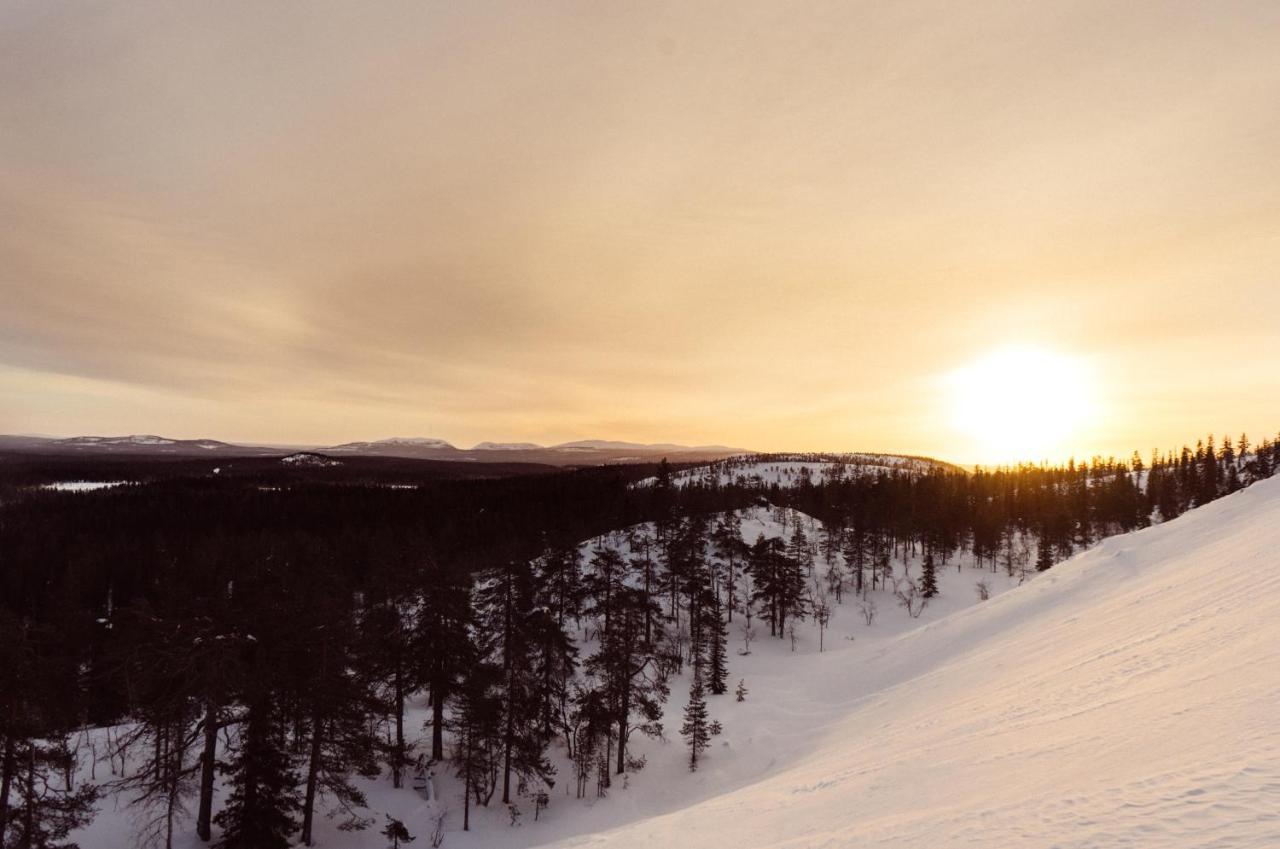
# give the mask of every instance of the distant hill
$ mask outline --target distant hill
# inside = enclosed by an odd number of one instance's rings
[[[369,441],[355,441],[332,446],[293,445],[288,447],[237,444],[211,439],[176,439],[150,434],[119,436],[80,436],[69,438],[46,438],[27,436],[0,436],[0,451],[61,455],[200,456],[287,456],[301,451],[340,457],[387,457],[457,462],[538,464],[560,466],[579,466],[651,462],[666,458],[676,462],[702,462],[744,453],[741,449],[724,446],[687,446],[667,443],[647,444],[605,440],[588,440],[545,446],[529,443],[482,442],[470,449],[462,449],[443,439],[427,437],[395,437]]]

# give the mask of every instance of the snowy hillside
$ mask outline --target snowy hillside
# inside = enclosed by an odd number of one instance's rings
[[[968,555],[942,568],[937,578],[941,592],[915,619],[898,606],[890,586],[869,591],[870,622],[858,600],[848,593],[841,606],[829,599],[834,611],[823,634],[811,618],[797,627],[794,648],[790,639],[770,638],[768,625],[756,614],[749,654],[745,656],[741,612],[728,628],[730,693],[710,698],[711,715],[725,726],[700,771],[691,776],[679,730],[691,679],[689,670],[670,679],[671,693],[663,718],[665,741],[636,736],[630,750],[648,764],[611,789],[607,798],[575,798],[573,767],[560,744],[553,753],[558,776],[548,807],[534,823],[528,799],[521,799],[525,823],[513,829],[506,806],[472,807],[470,833],[461,832],[461,787],[448,764],[435,767],[429,779],[430,788],[394,790],[388,778],[360,783],[377,818],[386,813],[403,820],[414,834],[430,831],[432,818],[443,811],[449,831],[445,847],[516,848],[614,827],[642,816],[656,815],[701,798],[707,798],[769,774],[811,730],[809,723],[795,723],[796,712],[809,712],[809,676],[826,676],[850,646],[881,646],[899,634],[980,602],[974,586],[981,580],[994,596],[1017,585],[1019,578],[974,567]],[[815,579],[827,568],[816,547],[819,522],[793,510],[760,507],[739,511],[744,542],[751,543],[761,536],[788,539],[799,523],[815,549]],[[123,796],[110,797],[82,838],[82,845],[118,849],[134,846],[134,818]],[[642,552],[630,542],[652,537],[653,525],[639,525],[582,542],[580,548],[585,565],[599,548],[611,548],[630,558]],[[318,845],[358,849],[384,846],[375,830],[352,833],[339,832],[334,821],[324,819],[317,823]],[[894,576],[919,578],[919,556],[893,561]],[[407,728],[422,729],[431,712],[418,698],[407,716]],[[592,633],[580,633],[577,638],[584,657],[597,649],[597,639]],[[750,691],[746,702],[736,703],[731,688],[741,679]],[[189,834],[183,834],[179,847],[202,846]],[[106,750],[105,741],[98,739],[98,750]]]
[[[882,472],[926,472],[933,469],[955,469],[948,464],[930,459],[892,455],[858,453],[834,455],[747,455],[734,457],[676,472],[672,476],[672,484],[679,487],[695,484],[725,487],[731,485],[761,488],[776,486],[787,488],[798,486],[807,481],[816,485],[832,478],[872,475]],[[638,482],[639,486],[652,485],[654,477]]]
[[[1107,541],[1004,596],[876,646],[868,643],[795,666],[789,684],[751,704],[724,706],[754,725],[787,717],[786,753],[763,774],[726,776],[746,786],[693,805],[560,846],[828,847],[847,846],[1192,847],[1271,847],[1280,845],[1280,727],[1275,720],[1280,687],[1280,480],[1269,480],[1160,526]]]
[[[666,739],[635,738],[632,753],[647,762],[600,797],[575,798],[572,765],[560,747],[553,752],[558,774],[548,806],[534,822],[531,802],[521,797],[516,825],[504,805],[472,809],[471,832],[461,832],[461,786],[446,763],[416,785],[395,791],[386,776],[362,783],[373,815],[399,817],[421,840],[444,813],[446,847],[497,849],[535,846],[650,847],[1020,846],[1043,847],[1195,846],[1256,847],[1280,845],[1280,736],[1274,720],[1280,679],[1280,480],[1269,480],[1154,528],[1111,539],[1027,582],[954,560],[938,573],[941,595],[913,619],[884,587],[870,594],[877,610],[868,625],[857,598],[846,596],[823,634],[810,617],[791,640],[771,638],[760,619],[746,656],[739,615],[730,628],[730,693],[709,698],[710,715],[724,726],[693,774],[679,730],[690,674],[673,676],[663,721]],[[135,828],[126,798],[108,797],[80,843],[105,849],[134,846]],[[814,520],[794,512],[758,508],[741,512],[743,539],[788,535],[797,522],[816,539]],[[347,834],[328,818],[317,823],[316,845],[356,849],[386,845],[375,830]],[[584,555],[603,545],[627,552],[640,527],[585,542]],[[418,698],[408,717],[408,727],[420,730],[430,712]],[[919,577],[920,563],[894,562],[894,575]],[[740,679],[749,692],[739,703],[731,690]],[[186,831],[177,846],[202,846]],[[594,650],[588,634],[582,634],[584,655]],[[979,602],[979,580],[992,597]]]

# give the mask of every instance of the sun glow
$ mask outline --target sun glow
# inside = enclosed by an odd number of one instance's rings
[[[996,351],[948,375],[952,425],[969,439],[967,452],[974,461],[987,464],[1064,459],[1071,451],[1072,439],[1097,417],[1097,381],[1084,360],[1042,349],[1018,348]]]

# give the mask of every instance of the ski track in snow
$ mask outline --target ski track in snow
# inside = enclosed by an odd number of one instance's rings
[[[693,775],[678,730],[689,678],[674,678],[665,718],[667,741],[636,739],[633,752],[649,762],[603,799],[574,800],[570,767],[557,751],[558,779],[549,808],[533,823],[532,804],[522,799],[523,824],[510,828],[504,806],[473,810],[473,831],[462,834],[460,787],[443,767],[433,776],[440,802],[429,803],[413,790],[392,790],[388,777],[365,785],[376,827],[365,832],[341,833],[332,820],[317,821],[317,847],[381,847],[382,812],[401,818],[426,846],[434,804],[449,808],[447,847],[669,847],[827,849],[838,847],[1039,847],[1065,849],[1128,847],[1280,847],[1280,527],[1280,479],[1272,479],[1144,531],[1112,538],[1018,587],[1003,574],[952,563],[938,572],[941,595],[914,621],[884,592],[876,594],[878,617],[868,628],[849,599],[835,610],[821,655],[814,623],[804,623],[795,653],[758,621],[751,656],[742,658],[738,616],[730,630],[730,694],[707,698],[711,716],[725,725]],[[108,796],[95,823],[77,836],[85,849],[123,849],[135,844],[125,800]],[[770,510],[743,512],[743,539],[782,534]],[[419,729],[428,712],[416,701],[406,727]],[[735,703],[732,688],[743,677],[750,691],[746,702]],[[974,583],[989,582],[993,599],[977,603]],[[187,826],[176,847],[202,846]]]

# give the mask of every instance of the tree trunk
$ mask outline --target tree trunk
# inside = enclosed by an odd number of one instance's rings
[[[402,665],[397,662],[395,673],[395,739],[394,760],[392,772],[393,782],[393,787],[398,789],[402,787],[402,775],[405,758],[404,717],[404,705],[405,699],[403,673]]]
[[[432,709],[433,717],[432,740],[432,760],[443,761],[444,757],[443,740],[445,693],[439,679],[444,677],[438,673],[437,679],[432,685]],[[437,660],[438,664],[444,662]]]
[[[506,670],[507,696],[507,707],[505,720],[504,753],[503,804],[510,804],[511,759],[514,735],[514,707],[515,699],[514,672],[511,641],[513,628],[512,617],[513,612],[512,587],[512,578],[508,576],[507,587],[504,597],[504,638],[503,653]]]
[[[26,774],[26,790],[24,824],[26,839],[28,846],[35,832],[35,808],[39,796],[35,783],[35,754],[36,748],[35,743],[28,744]]]
[[[301,836],[302,842],[307,846],[312,846],[312,830],[322,748],[323,722],[317,717],[313,715],[312,728],[312,735],[303,810],[303,818]]]
[[[218,710],[215,702],[211,699],[206,701],[204,723],[204,746],[201,758],[201,776],[196,831],[201,840],[208,842],[211,838],[212,801],[214,788],[218,721]]]
[[[0,768],[0,846],[5,845],[5,836],[9,810],[9,797],[16,767],[16,758],[14,737],[6,735],[2,764]]]

